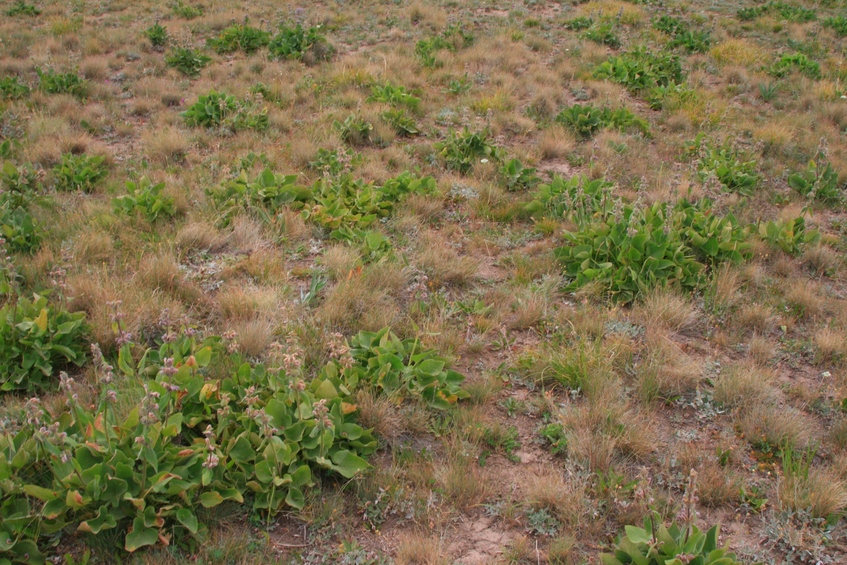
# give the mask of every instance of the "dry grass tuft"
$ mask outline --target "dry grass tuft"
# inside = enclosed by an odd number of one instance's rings
[[[398,413],[396,405],[388,398],[382,395],[377,395],[370,391],[360,390],[356,396],[356,402],[358,409],[359,424],[365,428],[373,428],[377,435],[390,441],[394,440],[403,433],[402,421]]]
[[[421,532],[408,532],[401,535],[399,538],[394,561],[397,565],[446,565],[450,562],[443,555],[443,545],[441,539],[429,533]]]
[[[796,474],[789,474],[781,477],[778,487],[779,502],[784,509],[793,510],[808,510],[815,518],[826,518],[839,513],[847,506],[847,485],[831,470],[827,468],[815,468]]]
[[[716,379],[714,393],[714,400],[730,407],[747,408],[765,403],[775,398],[776,391],[772,386],[775,376],[772,370],[749,364],[727,366]]]
[[[808,445],[812,433],[811,422],[798,410],[789,405],[777,406],[771,403],[760,400],[754,404],[749,402],[750,408],[744,411],[738,419],[738,423],[747,440],[753,443],[760,443],[775,448],[803,449]]]
[[[633,312],[634,318],[646,326],[653,326],[657,328],[662,328],[675,332],[682,332],[693,329],[700,323],[700,316],[695,306],[676,290],[658,288],[645,295]]]

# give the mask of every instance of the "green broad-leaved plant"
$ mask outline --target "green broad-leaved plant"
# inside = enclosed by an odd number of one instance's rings
[[[160,218],[170,218],[176,214],[175,197],[161,194],[165,187],[164,182],[153,184],[148,177],[143,177],[137,182],[128,181],[126,185],[128,194],[112,199],[113,207],[117,213],[122,213],[130,216],[141,215],[149,222],[153,222]]]
[[[719,526],[715,525],[706,532],[702,532],[695,525],[684,529],[673,523],[669,528],[660,523],[655,529],[652,520],[649,516],[644,522],[644,528],[629,525],[625,526],[625,533],[614,546],[613,553],[601,553],[601,564],[607,565],[741,565],[735,554],[730,552],[726,546],[717,547]]]
[[[23,297],[0,308],[0,391],[38,391],[55,389],[57,383],[57,373],[62,369],[81,365],[85,362],[87,346],[86,335],[88,328],[85,322],[83,313],[70,313],[59,307],[48,303],[46,296],[34,295],[32,299]]]

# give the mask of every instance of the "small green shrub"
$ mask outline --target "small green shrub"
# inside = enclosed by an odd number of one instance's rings
[[[0,171],[0,186],[3,190],[0,193],[0,201],[12,203],[16,206],[25,206],[29,204],[31,199],[36,195],[41,186],[39,179],[40,175],[31,164],[28,163],[17,167],[10,161],[6,161]]]
[[[769,13],[774,13],[782,19],[795,22],[802,23],[813,21],[817,19],[817,14],[815,10],[783,2],[770,2],[760,6],[739,9],[737,12],[738,19],[742,21],[750,21]]]
[[[244,24],[237,24],[229,27],[222,31],[217,38],[211,38],[207,40],[207,46],[219,54],[226,54],[238,51],[251,54],[268,45],[271,39],[270,33],[254,27]]]
[[[405,106],[411,111],[415,112],[419,111],[421,99],[410,92],[402,85],[395,85],[387,81],[384,85],[374,84],[371,88],[371,94],[366,101],[371,101],[387,103],[396,106]]]
[[[594,24],[594,20],[591,17],[581,16],[564,22],[564,27],[571,30],[575,31],[579,31],[584,30],[590,28]]]
[[[642,211],[625,206],[620,221],[611,216],[606,221],[583,226],[575,233],[566,232],[565,237],[569,245],[555,250],[556,257],[564,264],[566,274],[572,281],[566,288],[570,291],[575,291],[589,284],[597,284],[613,298],[622,303],[632,302],[640,293],[659,286],[679,285],[684,288],[693,289],[699,285],[703,266],[695,260],[693,252],[680,237],[678,232],[672,229],[664,207],[655,205]]]
[[[568,449],[568,440],[563,424],[552,423],[542,426],[538,431],[539,435],[544,439],[552,454],[566,454]]]
[[[638,117],[625,107],[621,107],[613,110],[607,107],[598,108],[588,105],[573,104],[573,106],[564,110],[557,115],[556,121],[567,127],[582,137],[590,137],[597,131],[601,129],[610,128],[621,130],[634,129],[644,133],[649,132],[649,126],[646,121]]]
[[[682,83],[683,77],[682,67],[678,56],[665,52],[656,54],[650,52],[642,47],[635,50],[615,56],[600,64],[594,71],[594,77],[602,79],[608,79],[623,85],[634,92],[640,92],[660,86],[665,86]]]
[[[39,88],[44,92],[50,94],[58,94],[65,93],[80,97],[85,97],[88,90],[88,83],[75,73],[57,73],[52,69],[43,70],[40,68],[36,68],[36,72],[39,78]]]
[[[457,132],[451,129],[446,140],[436,143],[434,147],[445,161],[448,168],[466,175],[477,163],[490,160],[499,163],[502,159],[502,150],[492,144],[489,140],[490,134],[487,128],[478,132],[471,132],[466,126],[462,132]]]
[[[360,146],[365,145],[371,142],[371,134],[373,130],[373,125],[369,122],[365,121],[361,116],[351,115],[342,122],[335,120],[333,122],[333,128],[338,131],[340,136],[343,141],[353,146]]]
[[[769,74],[777,78],[783,78],[795,70],[810,78],[815,79],[821,78],[820,64],[801,53],[795,53],[793,54],[785,54],[771,66],[764,70]]]
[[[668,48],[683,47],[688,53],[705,53],[710,49],[712,42],[710,31],[685,31],[675,36],[668,45]]]
[[[198,76],[201,70],[213,60],[199,50],[180,47],[174,47],[171,51],[169,55],[165,57],[165,61],[168,66],[174,68],[184,75],[192,78]]]
[[[586,39],[593,41],[597,43],[611,47],[615,49],[619,48],[621,44],[620,39],[615,32],[615,23],[608,21],[605,21],[592,25],[581,35]]]
[[[673,37],[688,30],[689,28],[688,23],[676,17],[665,15],[663,15],[653,22],[653,28],[665,33]]]
[[[845,203],[845,184],[839,182],[838,175],[822,153],[818,152],[814,159],[810,160],[805,170],[798,171],[790,175],[787,180],[789,185],[800,194],[811,201],[818,201],[828,206],[838,206]]]
[[[366,230],[345,226],[343,226],[332,231],[330,235],[330,240],[342,241],[354,247],[358,248],[364,262],[372,262],[377,261],[390,254],[392,250],[392,245],[390,239],[378,231],[374,230]]]
[[[384,111],[380,116],[383,120],[394,127],[397,134],[404,136],[411,136],[418,135],[420,131],[415,120],[402,109]]]
[[[9,100],[18,100],[27,96],[30,92],[29,86],[20,82],[17,76],[7,76],[0,79],[0,99]]]
[[[328,42],[320,30],[320,26],[305,29],[298,23],[295,27],[281,26],[277,35],[270,40],[268,46],[271,59],[291,59],[300,60],[311,59],[315,62],[329,60],[334,53],[334,49]]]
[[[144,34],[149,40],[154,48],[162,48],[167,44],[168,38],[167,30],[157,22],[157,23],[145,30]]]
[[[350,352],[356,364],[344,374],[350,377],[356,376],[358,381],[369,385],[381,391],[402,399],[408,397],[419,398],[435,409],[448,409],[460,399],[469,398],[469,394],[461,387],[464,376],[450,369],[447,359],[438,356],[435,351],[423,348],[418,340],[414,339],[401,340],[386,328],[378,332],[361,332],[350,341]]]
[[[526,205],[526,211],[531,215],[567,219],[579,225],[595,221],[604,221],[617,204],[614,200],[612,190],[615,185],[601,178],[591,180],[583,175],[579,175],[566,179],[556,174],[550,182],[539,186],[530,203]]]
[[[27,3],[22,0],[19,0],[10,6],[5,12],[6,15],[12,17],[20,15],[35,17],[41,14],[41,10],[35,6]]]
[[[96,156],[64,154],[61,161],[53,170],[55,181],[55,187],[57,191],[73,191],[80,190],[86,192],[90,192],[98,182],[107,176],[108,170],[103,156]]]
[[[9,303],[0,308],[0,391],[20,390],[30,392],[56,388],[55,372],[71,365],[81,366],[85,361],[88,344],[86,338],[87,327],[84,322],[84,313],[71,314],[48,303],[46,297],[35,295],[32,301],[22,296],[14,303]]]
[[[756,171],[756,160],[748,160],[738,151],[726,144],[720,146],[713,144],[701,144],[702,133],[694,141],[695,150],[700,149],[700,157],[698,161],[698,168],[703,178],[710,174],[714,175],[727,190],[747,196],[752,195],[758,185],[759,177]]]
[[[173,14],[184,19],[189,20],[202,16],[204,12],[201,6],[193,6],[185,4],[181,0],[177,0],[176,2],[170,4]]]
[[[825,19],[822,23],[825,27],[828,27],[832,29],[840,36],[847,36],[847,17],[843,16],[837,16]]]
[[[820,240],[820,232],[816,230],[807,231],[804,217],[798,217],[792,220],[778,220],[759,223],[757,232],[760,238],[768,243],[773,247],[779,249],[791,255],[796,256],[802,252],[806,245],[814,244]]]
[[[519,159],[514,158],[502,164],[500,170],[500,174],[507,190],[512,191],[524,190],[533,188],[541,182],[541,179],[535,174],[537,169],[524,166]]]
[[[206,94],[198,97],[198,101],[193,104],[185,111],[180,114],[187,125],[192,126],[227,129],[237,131],[245,129],[263,130],[268,128],[268,119],[266,111],[255,112],[252,104],[238,100],[235,96],[219,93],[213,90]]]
[[[606,565],[623,565],[633,563],[641,565],[674,565],[685,563],[700,565],[741,565],[734,553],[729,552],[727,547],[717,548],[718,526],[714,526],[705,533],[701,532],[696,526],[680,527],[674,523],[668,528],[661,523],[655,528],[655,518],[652,516],[645,519],[643,528],[625,525],[625,534],[621,536],[613,548],[613,553],[601,553],[601,564]]]
[[[301,206],[311,200],[311,190],[296,183],[297,175],[281,175],[267,168],[252,180],[244,169],[236,178],[225,181],[216,187],[207,190],[206,192],[214,204],[220,224],[227,225],[236,214],[243,210],[269,219],[271,214],[284,206]]]
[[[473,44],[475,40],[474,36],[460,25],[454,25],[448,27],[442,34],[426,39],[419,40],[416,45],[415,52],[421,63],[426,68],[433,68],[441,66],[441,62],[437,60],[436,53],[441,50],[455,51],[459,49],[465,48]]]
[[[0,204],[0,233],[5,241],[7,247],[10,251],[24,253],[31,253],[39,248],[43,237],[42,227],[23,206],[16,206],[7,201]]]
[[[434,190],[435,180],[431,177],[418,178],[407,171],[399,176],[389,180],[381,186],[374,186],[346,175],[333,179],[320,179],[312,189],[314,203],[305,207],[302,217],[330,230],[334,230],[344,227],[367,229],[381,218],[387,217],[397,203],[410,193],[429,193]]]
[[[128,194],[116,198],[111,201],[116,212],[125,214],[129,216],[142,215],[148,222],[153,222],[162,217],[172,217],[176,214],[175,201],[173,197],[160,194],[165,187],[165,182],[154,184],[146,177],[142,177],[137,183],[129,181],[126,184]]]

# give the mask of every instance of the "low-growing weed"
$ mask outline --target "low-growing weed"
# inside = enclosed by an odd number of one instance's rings
[[[416,121],[402,109],[396,109],[383,112],[380,116],[383,120],[394,127],[397,134],[404,136],[412,136],[420,133]]]
[[[153,222],[162,217],[173,217],[176,213],[175,198],[161,194],[165,186],[164,182],[153,184],[148,177],[142,177],[137,182],[127,181],[126,186],[128,194],[116,198],[112,201],[115,211],[129,216],[142,215],[148,222]]]
[[[241,51],[247,54],[251,54],[268,45],[270,41],[271,37],[270,33],[260,29],[244,24],[235,24],[225,29],[215,38],[209,38],[207,41],[207,47],[219,54],[226,54]]]
[[[27,4],[24,0],[19,0],[10,6],[5,12],[6,15],[12,17],[20,15],[35,17],[41,14],[41,10],[32,4]]]
[[[416,44],[415,53],[424,67],[429,68],[434,68],[440,66],[440,62],[436,57],[436,53],[440,50],[445,50],[453,51],[467,47],[473,44],[475,40],[474,36],[460,25],[450,25],[442,34],[426,39],[421,40]]]
[[[714,175],[727,190],[747,196],[752,195],[759,183],[759,176],[756,170],[756,161],[746,157],[728,144],[718,145],[713,142],[702,143],[703,137],[700,133],[691,146],[694,152],[699,152],[698,168],[703,179],[710,174]]]
[[[27,85],[20,82],[17,76],[7,76],[0,79],[0,99],[9,100],[18,100],[27,96],[30,92],[30,87]]]
[[[541,179],[535,174],[537,169],[524,166],[518,159],[514,158],[501,165],[500,173],[507,190],[512,191],[524,190],[533,188],[541,182]]]
[[[85,362],[88,343],[86,337],[87,328],[83,313],[70,314],[59,307],[49,304],[46,297],[36,295],[31,299],[23,297],[0,308],[0,378],[0,391],[20,390],[29,392],[54,389],[59,385],[56,376],[58,371],[71,365],[80,366]]]
[[[537,432],[548,446],[552,454],[567,454],[568,444],[567,435],[563,426],[557,423],[553,423],[542,426]]]
[[[204,14],[203,7],[184,4],[182,0],[178,0],[169,5],[174,15],[182,18],[188,20],[194,19],[203,15]]]
[[[212,58],[198,50],[179,47],[174,47],[169,55],[165,57],[165,61],[168,66],[174,68],[184,75],[192,78],[198,76],[201,70],[212,61]]]
[[[640,92],[647,91],[658,86],[664,86],[681,83],[683,79],[683,72],[679,57],[670,53],[653,53],[648,51],[642,46],[634,50],[615,56],[600,64],[594,71],[594,77],[602,79],[608,79],[623,85],[634,92]]]
[[[288,59],[303,60],[310,59],[316,62],[328,60],[332,57],[334,50],[320,30],[320,26],[304,29],[299,23],[293,27],[283,25],[279,28],[279,32],[267,43],[271,59]]]
[[[791,71],[796,70],[809,78],[816,79],[821,78],[820,64],[801,53],[795,53],[793,54],[785,54],[772,65],[764,70],[769,74],[777,78],[781,78],[786,77]]]
[[[574,104],[573,106],[564,110],[557,115],[556,121],[564,125],[582,137],[590,137],[599,129],[611,128],[624,131],[630,129],[636,130],[646,134],[649,130],[648,123],[634,114],[624,106],[613,110],[607,107],[599,108],[587,105]]]
[[[837,16],[825,19],[822,23],[825,27],[828,27],[832,29],[840,36],[847,36],[847,17],[843,16]]]
[[[166,29],[157,22],[155,24],[144,31],[144,35],[148,38],[151,44],[154,48],[161,49],[167,44],[169,37]]]
[[[368,144],[371,140],[371,134],[373,130],[373,125],[369,122],[365,121],[361,116],[349,115],[343,122],[333,121],[333,127],[339,134],[343,141],[353,146],[360,146]]]
[[[43,236],[43,228],[24,207],[20,205],[16,206],[12,203],[7,201],[0,204],[0,235],[4,240],[9,251],[24,253],[31,253],[39,249]]]
[[[772,246],[781,250],[790,255],[796,256],[800,254],[806,245],[813,244],[820,240],[820,232],[816,230],[807,231],[804,217],[798,217],[792,220],[781,220],[760,222],[758,226],[758,235]]]
[[[502,150],[490,143],[490,133],[487,128],[477,132],[472,132],[466,126],[462,132],[450,130],[447,139],[434,145],[435,149],[444,160],[448,168],[455,170],[463,174],[469,173],[477,163],[491,161],[498,162],[502,161]]]
[[[414,112],[419,110],[421,99],[410,92],[402,85],[395,85],[387,81],[384,85],[376,84],[371,87],[371,94],[367,100],[371,101],[389,103],[387,104],[405,106],[410,110]]]
[[[296,183],[297,175],[281,175],[267,168],[251,180],[246,170],[242,170],[236,178],[224,181],[219,185],[206,191],[215,206],[219,222],[223,225],[228,225],[232,218],[242,210],[263,217],[269,217],[267,213],[273,214],[284,206],[301,205],[311,199],[311,190]]]
[[[814,158],[810,160],[805,170],[801,170],[789,175],[787,181],[790,186],[809,201],[813,202],[818,201],[827,206],[837,206],[843,204],[845,199],[845,185],[839,182],[838,173],[834,170],[824,154],[820,149]]]
[[[44,92],[50,94],[56,94],[67,93],[81,98],[86,96],[88,89],[88,83],[75,73],[58,73],[52,69],[43,70],[40,68],[36,68],[36,72],[39,78],[39,88]]]
[[[89,156],[84,154],[76,155],[70,153],[62,155],[62,160],[53,170],[56,191],[73,191],[80,190],[88,193],[95,187],[98,182],[107,176],[108,170],[105,164],[105,158],[101,156]]]
[[[227,129],[237,131],[245,129],[263,130],[268,128],[268,118],[265,110],[256,112],[252,104],[242,101],[231,95],[214,91],[198,97],[198,101],[193,104],[185,111],[180,114],[187,125],[194,126]]]
[[[600,44],[608,46],[616,49],[620,47],[621,43],[620,39],[615,32],[615,23],[608,21],[602,21],[589,27],[583,32],[582,37]]]

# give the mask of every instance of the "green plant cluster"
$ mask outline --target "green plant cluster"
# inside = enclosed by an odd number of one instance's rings
[[[373,124],[365,120],[360,116],[351,114],[342,122],[335,120],[333,122],[333,128],[338,131],[339,135],[343,141],[353,146],[360,146],[365,145],[372,141],[371,136],[373,129]]]
[[[313,203],[305,207],[302,217],[333,231],[343,227],[366,229],[380,218],[387,217],[398,202],[408,194],[415,193],[432,193],[435,189],[436,183],[434,178],[430,177],[419,178],[407,171],[387,181],[381,186],[365,183],[361,180],[355,180],[349,175],[343,175],[338,178],[327,178],[318,180],[312,189]]]
[[[410,92],[402,85],[395,85],[388,81],[383,84],[375,84],[371,86],[371,94],[366,101],[382,102],[396,106],[403,106],[416,113],[420,108],[421,99]]]
[[[153,184],[147,176],[140,178],[137,182],[127,181],[126,186],[128,194],[114,198],[112,202],[115,211],[130,216],[142,215],[149,223],[163,217],[171,218],[176,214],[175,201],[174,197],[161,194],[165,187],[165,182]]]
[[[70,94],[80,98],[84,98],[88,91],[88,83],[75,73],[58,73],[53,69],[49,68],[45,70],[36,67],[36,72],[39,78],[39,88],[44,92],[50,94]]]
[[[783,78],[795,70],[812,79],[821,79],[821,74],[820,65],[803,53],[785,54],[781,57],[772,65],[764,70],[769,74],[777,78]]]
[[[645,134],[649,132],[649,123],[634,114],[627,108],[621,107],[614,110],[608,107],[599,108],[589,105],[575,104],[569,108],[563,110],[556,116],[555,120],[564,125],[579,135],[585,138],[590,137],[600,129],[612,128],[623,131],[633,129]]]
[[[839,180],[838,174],[832,167],[830,162],[819,152],[817,156],[810,160],[805,170],[801,170],[789,175],[787,181],[789,185],[800,194],[809,200],[820,202],[827,206],[835,207],[843,205],[847,196],[847,186]]]
[[[53,170],[56,191],[79,191],[90,192],[108,173],[104,156],[89,156],[84,154],[76,155],[69,153],[63,155],[61,161]]]
[[[30,211],[31,206],[37,199],[40,185],[36,171],[28,164],[18,167],[8,160],[0,171],[0,224],[0,235],[5,241],[7,249],[14,252],[31,253],[39,247],[42,239],[42,226],[35,220]]]
[[[184,4],[182,0],[178,0],[169,5],[176,16],[189,20],[202,16],[204,14],[203,7]]]
[[[165,61],[168,66],[174,68],[184,75],[192,78],[198,76],[201,70],[212,61],[212,58],[198,50],[181,47],[174,47],[169,54],[165,57]]]
[[[791,220],[781,220],[760,222],[758,226],[758,236],[773,247],[794,256],[800,255],[805,246],[819,242],[821,233],[817,230],[806,230],[805,218],[798,217]]]
[[[330,235],[330,239],[343,242],[356,248],[360,251],[362,257],[365,262],[370,262],[377,261],[388,255],[392,252],[393,247],[390,239],[380,232],[375,230],[367,230],[346,226],[342,226],[332,231]]]
[[[271,59],[285,59],[304,60],[308,58],[318,61],[328,60],[333,56],[334,50],[320,30],[320,26],[304,28],[298,23],[293,28],[285,25],[280,26],[279,31],[268,43]]]
[[[34,399],[26,405],[26,426],[6,427],[0,433],[0,529],[3,533],[0,558],[16,563],[43,562],[43,553],[63,531],[116,537],[124,551],[132,552],[146,546],[174,543],[191,548],[206,538],[208,530],[202,519],[203,511],[228,501],[250,504],[254,512],[272,515],[286,507],[303,508],[306,490],[318,474],[336,474],[349,479],[370,467],[364,458],[378,447],[372,432],[357,424],[357,408],[352,399],[357,388],[367,387],[424,401],[441,409],[468,395],[459,387],[464,377],[448,369],[445,360],[411,340],[401,340],[386,329],[376,333],[361,333],[352,340],[350,362],[331,361],[312,378],[304,381],[302,368],[287,369],[243,362],[238,353],[226,354],[220,338],[211,337],[199,342],[185,332],[148,350],[137,363],[133,361],[131,344],[124,344],[118,352],[117,371],[132,379],[143,379],[143,397],[127,409],[119,409],[123,400],[113,388],[114,370],[101,356],[96,361],[100,383],[99,399],[93,409],[77,401],[72,379],[61,377],[69,401],[55,413],[48,413]]]
[[[439,35],[424,39],[418,41],[415,48],[415,53],[424,68],[435,68],[440,66],[441,62],[437,60],[436,53],[440,50],[454,51],[468,47],[474,43],[475,39],[474,35],[459,24],[454,24],[449,26]]]
[[[663,15],[652,23],[654,28],[667,34],[672,38],[667,47],[671,49],[682,46],[688,53],[704,53],[711,47],[711,36],[709,31],[692,31],[687,22],[671,16]]]
[[[615,23],[611,21],[603,21],[598,23],[593,23],[583,32],[582,37],[600,44],[608,46],[614,49],[618,49],[621,45],[620,39],[615,32]]]
[[[836,16],[825,19],[822,23],[824,27],[828,27],[832,29],[840,36],[847,36],[847,17],[843,16]]]
[[[594,19],[586,16],[580,16],[564,22],[564,27],[571,30],[575,31],[579,31],[587,29],[591,27],[594,23]]]
[[[434,147],[446,164],[449,169],[465,174],[469,173],[477,163],[488,161],[499,163],[503,158],[503,150],[490,143],[490,131],[486,128],[477,132],[471,132],[467,126],[460,132],[450,129],[446,140],[435,143]]]
[[[166,29],[157,22],[155,24],[144,31],[144,34],[148,39],[154,48],[161,48],[165,46],[168,40],[168,34]]]
[[[447,409],[461,399],[469,398],[469,394],[461,386],[464,376],[450,369],[447,359],[439,356],[435,351],[424,349],[417,339],[400,339],[387,328],[376,332],[361,332],[350,341],[350,353],[357,363],[343,373],[354,380],[371,386],[396,399],[419,398],[435,409]]]
[[[612,80],[637,93],[647,91],[657,87],[666,87],[672,84],[678,84],[682,82],[684,77],[679,57],[669,52],[653,53],[640,46],[634,50],[612,57],[595,68],[594,73],[595,78]]]
[[[740,225],[732,216],[714,217],[708,199],[694,205],[682,200],[676,207],[658,204],[643,208],[618,205],[602,219],[580,224],[575,232],[566,232],[565,237],[569,244],[555,250],[556,256],[564,265],[566,275],[571,281],[567,288],[574,291],[590,284],[595,285],[616,300],[625,303],[631,302],[640,294],[653,288],[674,285],[687,289],[697,289],[703,282],[705,268],[725,262],[739,262],[749,257],[748,229]]]
[[[7,76],[0,79],[0,99],[7,100],[18,100],[27,96],[30,92],[29,86],[20,82],[18,76]]]
[[[242,210],[254,213],[267,219],[280,208],[284,206],[300,205],[311,200],[311,190],[296,183],[297,175],[281,175],[267,168],[251,180],[246,170],[242,170],[236,178],[225,181],[219,185],[206,191],[214,203],[221,223],[228,224],[234,216]]]
[[[714,143],[706,144],[701,144],[702,134],[695,139],[693,147],[700,152],[698,168],[703,178],[712,173],[727,190],[747,196],[752,195],[758,185],[759,177],[756,171],[756,161],[746,157],[728,144],[718,145]]]
[[[248,54],[251,54],[268,45],[271,39],[271,33],[245,24],[235,24],[225,29],[215,38],[209,38],[207,41],[207,46],[219,54],[226,54],[241,51]]]
[[[742,21],[750,21],[767,14],[775,14],[785,20],[801,23],[805,23],[813,21],[817,19],[817,12],[813,9],[809,9],[796,5],[779,1],[777,2],[769,2],[763,5],[739,9],[737,12],[738,19]]]
[[[541,180],[536,174],[536,168],[525,166],[518,158],[513,158],[508,161],[504,162],[500,169],[500,175],[505,187],[509,191],[513,191],[524,190],[533,188],[539,184]]]
[[[70,366],[80,366],[85,362],[87,343],[86,337],[87,329],[83,313],[69,313],[61,308],[48,303],[46,296],[35,295],[32,299],[21,297],[5,304],[0,310],[0,391],[25,391],[29,392],[54,389],[57,384],[55,377],[56,372]]]
[[[403,136],[413,136],[421,133],[414,118],[408,115],[404,109],[393,109],[387,110],[380,115],[383,120],[394,127],[396,134]]]
[[[23,0],[19,0],[12,4],[5,12],[6,15],[12,17],[20,15],[35,17],[41,14],[41,10],[35,6],[27,3]]]
[[[741,565],[735,554],[730,552],[727,547],[721,548],[717,547],[718,533],[718,526],[714,526],[704,533],[695,526],[681,527],[674,523],[669,528],[660,523],[656,528],[654,524],[655,517],[646,517],[643,528],[626,525],[624,534],[614,546],[613,553],[601,553],[601,564],[606,565],[681,565],[685,563],[692,565]]]
[[[583,224],[595,221],[601,221],[609,215],[617,204],[613,194],[614,183],[609,182],[602,178],[598,179],[589,179],[583,175],[577,175],[568,179],[555,175],[549,183],[541,184],[525,208],[530,215],[537,217],[542,215],[553,218],[562,218],[578,224]]]
[[[186,124],[190,126],[225,129],[235,131],[246,129],[265,130],[268,126],[268,118],[265,110],[256,112],[252,103],[239,100],[234,96],[212,90],[205,95],[199,96],[197,101],[186,110],[180,114]]]

